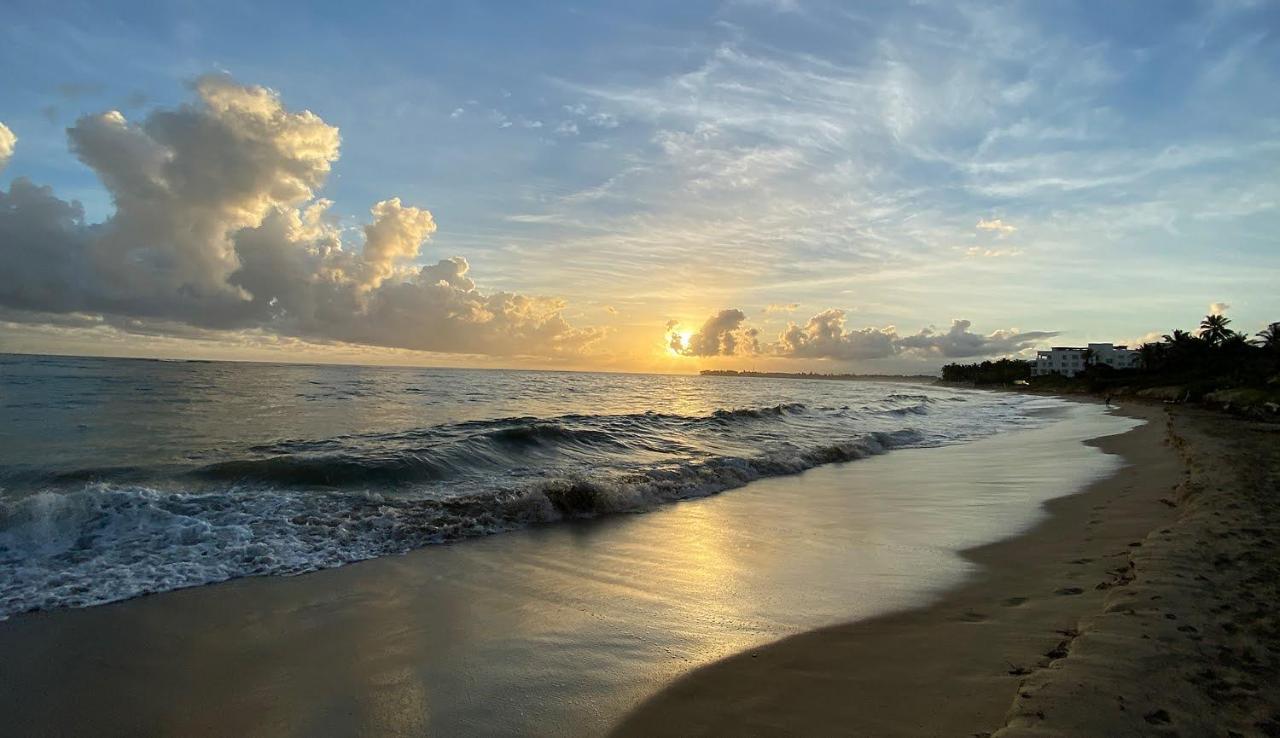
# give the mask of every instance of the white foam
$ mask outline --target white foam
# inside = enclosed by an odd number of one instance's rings
[[[1014,409],[981,408],[962,422],[933,417],[923,428],[864,434],[849,440],[807,446],[785,442],[753,456],[721,455],[616,469],[560,470],[518,480],[493,478],[489,486],[450,496],[246,487],[195,490],[124,484],[92,483],[72,489],[46,489],[20,496],[0,494],[0,618],[31,610],[95,605],[137,596],[245,576],[295,574],[403,551],[441,541],[492,533],[569,517],[648,509],[672,501],[718,493],[763,477],[796,473],[820,464],[852,460],[902,446],[952,442],[1029,422]]]

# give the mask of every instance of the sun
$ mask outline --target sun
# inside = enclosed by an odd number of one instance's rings
[[[667,346],[668,353],[674,356],[682,355],[681,348],[688,346],[694,331],[684,330],[686,331],[673,331],[668,335]]]

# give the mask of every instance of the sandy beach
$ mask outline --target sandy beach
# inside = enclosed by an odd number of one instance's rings
[[[1053,515],[1028,534],[965,552],[983,567],[982,575],[927,608],[808,633],[735,656],[689,675],[640,707],[615,731],[615,735],[1113,735],[1280,735],[1280,718],[1274,686],[1280,654],[1274,607],[1280,575],[1275,548],[1278,518],[1274,503],[1280,459],[1280,428],[1192,409],[1132,404],[1121,411],[1150,421],[1135,431],[1097,441],[1102,450],[1124,456],[1128,465],[1116,475],[1048,505]]]
[[[0,16],[0,656],[0,738],[187,738],[823,736],[1191,736],[1280,738],[1280,94],[1280,0],[1161,2],[831,2],[827,1],[326,3],[14,0]]]
[[[908,450],[760,482],[724,495],[672,505],[656,512],[526,530],[290,578],[249,578],[92,608],[28,614],[0,624],[0,705],[8,733],[24,735],[407,735],[441,734],[650,735],[728,734],[961,735],[1007,732],[1114,734],[1221,724],[1224,698],[1241,726],[1267,720],[1257,696],[1274,653],[1255,640],[1274,594],[1255,589],[1258,607],[1224,590],[1224,570],[1242,587],[1259,585],[1260,571],[1202,556],[1205,533],[1190,522],[1227,527],[1222,516],[1250,516],[1227,477],[1198,478],[1242,468],[1217,462],[1214,450],[1249,431],[1227,419],[1175,416],[1173,445],[1162,406],[1125,407],[1145,425],[1088,405],[1070,405],[1062,422],[950,447]],[[1232,612],[1191,586],[1195,566],[1219,567],[1213,581]],[[1239,563],[1271,533],[1239,534],[1226,556]],[[1219,640],[1242,640],[1224,665]],[[1219,483],[1224,500],[1194,492]],[[1233,452],[1255,460],[1257,444]],[[1212,660],[1213,679],[1198,677]]]

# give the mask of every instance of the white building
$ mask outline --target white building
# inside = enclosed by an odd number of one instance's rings
[[[1115,346],[1110,343],[1091,343],[1086,347],[1054,347],[1047,351],[1038,351],[1031,372],[1032,376],[1040,376],[1054,374],[1072,377],[1082,371],[1088,366],[1103,364],[1119,369],[1129,369],[1141,366],[1140,353],[1123,345]]]

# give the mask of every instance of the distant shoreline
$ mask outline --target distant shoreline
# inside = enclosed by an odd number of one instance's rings
[[[792,379],[836,380],[851,381],[896,381],[919,382],[934,382],[939,381],[938,376],[928,375],[855,374],[854,373],[832,374],[787,372],[767,372],[724,370],[701,370],[700,376],[738,377],[759,378]]]

